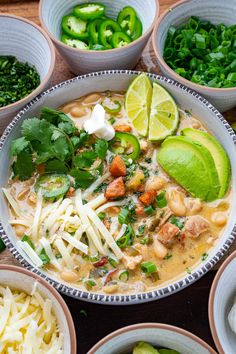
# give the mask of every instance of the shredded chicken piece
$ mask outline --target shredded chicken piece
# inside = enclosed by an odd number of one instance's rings
[[[166,222],[173,214],[173,212],[168,208],[167,207],[162,218],[159,224],[159,227],[163,226]]]
[[[142,255],[137,255],[139,256],[125,256],[123,259],[123,261],[125,265],[128,269],[133,270],[137,267],[138,264],[140,264],[143,258]]]
[[[208,221],[204,218],[203,217],[198,215],[193,215],[195,216],[190,216],[188,217],[183,229],[182,228],[181,234],[183,237],[187,237],[196,238],[200,236],[203,233],[207,231],[208,231],[210,226]]]

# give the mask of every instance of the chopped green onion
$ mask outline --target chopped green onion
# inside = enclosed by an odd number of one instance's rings
[[[152,262],[146,261],[148,262],[145,262],[141,263],[141,269],[144,273],[148,275],[153,273],[156,272],[157,272],[157,266]]]
[[[146,245],[150,244],[151,240],[152,239],[148,236],[146,237],[141,240],[140,239],[140,244]]]
[[[206,253],[203,253],[201,258],[203,262],[204,261],[208,258],[208,253],[204,252]]]
[[[100,219],[100,220],[104,220],[106,216],[106,213],[102,212],[100,212],[99,211],[98,216]]]
[[[116,268],[118,264],[118,261],[115,259],[111,257],[109,257],[108,260],[110,264],[113,268]]]
[[[144,208],[145,213],[149,215],[153,215],[155,212],[155,210],[153,206],[148,206]]]
[[[89,279],[84,282],[84,283],[87,289],[89,290],[95,286],[97,285],[95,281],[91,279]]]
[[[141,225],[138,227],[138,231],[140,235],[143,235],[145,231],[146,225]]]
[[[120,237],[116,242],[117,244],[121,249],[133,244],[133,240],[135,236],[135,235],[134,231],[131,225],[128,225],[128,226],[123,236]]]
[[[169,219],[169,222],[175,225],[180,229],[182,229],[184,227],[184,223],[180,218],[173,216]]]
[[[157,207],[162,208],[166,207],[167,206],[167,202],[165,194],[167,193],[164,191],[163,191],[157,195],[155,199],[156,201]]]
[[[2,239],[0,237],[0,253],[4,251],[6,247]]]
[[[116,121],[114,117],[112,117],[108,120],[111,125],[113,125],[115,122]]]
[[[50,263],[50,259],[47,254],[44,248],[42,248],[41,253],[40,251],[39,258],[42,260],[43,264],[44,265],[45,265],[49,263]]]
[[[128,281],[129,277],[129,273],[126,269],[125,271],[121,271],[119,275],[119,280],[123,281],[124,282]]]
[[[235,50],[236,46],[236,25],[228,26],[222,24],[216,25],[204,20],[200,20],[198,17],[191,16],[185,24],[177,28],[171,26],[168,31],[163,52],[164,59],[169,66],[178,74],[187,79],[197,84],[212,87],[221,88],[236,87],[236,54]]]
[[[35,249],[35,247],[29,236],[26,235],[25,234],[21,240],[21,242],[27,242],[32,249]]]

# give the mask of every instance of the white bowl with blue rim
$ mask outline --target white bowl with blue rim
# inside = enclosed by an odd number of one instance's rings
[[[135,294],[109,295],[82,290],[62,282],[59,278],[47,274],[45,270],[36,268],[29,259],[18,246],[14,230],[9,223],[8,207],[1,190],[0,193],[0,235],[16,259],[27,268],[42,276],[63,293],[78,299],[96,303],[118,305],[142,303],[159,299],[172,294],[190,285],[210,270],[221,258],[231,245],[236,235],[235,217],[236,203],[236,137],[232,129],[219,112],[207,101],[195,92],[179,83],[167,78],[152,74],[148,74],[150,79],[159,83],[170,92],[182,109],[190,110],[221,143],[226,151],[230,159],[232,168],[232,199],[228,222],[222,234],[213,248],[209,250],[208,257],[203,261],[194,267],[191,274],[185,273],[152,290]],[[10,167],[11,163],[10,154],[10,150],[11,142],[20,136],[20,128],[23,120],[31,117],[38,116],[43,106],[47,106],[52,108],[56,108],[79,97],[86,95],[92,92],[103,92],[108,90],[115,91],[126,91],[131,81],[141,72],[119,70],[99,72],[77,77],[57,85],[42,94],[29,103],[15,118],[5,131],[0,141],[0,166],[4,166],[0,171],[0,190],[7,184],[10,173]]]

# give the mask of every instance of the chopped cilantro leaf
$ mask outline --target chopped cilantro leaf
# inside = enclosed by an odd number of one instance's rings
[[[75,167],[82,169],[86,168],[90,168],[96,160],[97,156],[96,152],[92,151],[84,151],[75,157],[74,162]]]
[[[24,150],[29,146],[29,141],[26,140],[25,137],[20,137],[22,138],[19,138],[13,141],[11,147],[11,155],[14,156],[18,155],[20,153]]]
[[[28,150],[22,150],[17,156],[17,158],[15,162],[14,160],[12,167],[15,178],[17,175],[21,181],[26,180],[30,178],[35,170],[35,167],[32,158],[32,153]]]
[[[105,159],[108,148],[108,142],[106,140],[102,139],[98,139],[95,144],[95,152],[96,152],[98,157],[101,159]]]
[[[71,176],[75,178],[75,187],[78,188],[86,189],[87,188],[94,182],[96,177],[91,173],[86,171],[83,171],[78,169],[75,169],[71,170]]]
[[[138,231],[140,235],[143,235],[145,231],[146,225],[141,225],[138,227]]]
[[[169,221],[171,221],[169,222],[175,225],[180,229],[182,229],[184,227],[184,223],[180,218],[173,216],[172,216]]]
[[[54,173],[66,173],[67,171],[67,167],[64,162],[61,161],[57,159],[53,159],[48,161],[47,161],[45,165],[45,172]]]
[[[167,253],[167,254],[164,258],[164,260],[168,260],[168,259],[172,258],[172,254]]]
[[[204,252],[206,253],[203,253],[201,257],[202,261],[205,261],[208,257],[208,253]]]

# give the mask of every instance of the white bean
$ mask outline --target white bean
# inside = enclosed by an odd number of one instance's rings
[[[168,251],[167,250],[167,249],[159,240],[155,238],[153,244],[154,254],[155,252],[156,257],[162,259],[166,256]]]
[[[87,105],[91,104],[96,103],[101,100],[101,95],[96,93],[95,93],[88,95],[83,101],[83,103]]]
[[[79,276],[76,272],[70,271],[64,271],[60,273],[60,275],[61,279],[62,279],[67,282],[70,283],[76,282],[79,278]]]

